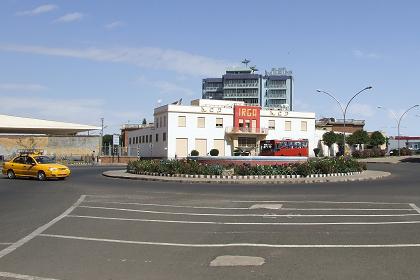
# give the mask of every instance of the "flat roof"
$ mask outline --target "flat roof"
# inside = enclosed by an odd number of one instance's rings
[[[79,124],[46,120],[6,115],[0,115],[0,133],[5,134],[39,134],[62,135],[68,135],[95,130],[100,130],[101,127]]]

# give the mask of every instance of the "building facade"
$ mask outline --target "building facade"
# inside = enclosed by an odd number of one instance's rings
[[[328,118],[322,118],[316,121],[316,129],[320,130],[331,131],[338,133],[344,133],[349,134],[353,133],[358,130],[364,130],[365,120],[346,119],[346,125],[344,129],[344,120],[342,119]]]
[[[277,109],[262,109],[258,106],[250,106],[242,101],[231,101],[200,99],[191,101],[191,105],[182,105],[170,104],[154,109],[154,125],[133,130],[127,131],[128,139],[128,150],[132,153],[137,153],[142,157],[165,158],[183,158],[188,156],[192,150],[197,150],[201,156],[208,155],[211,149],[219,149],[219,156],[231,156],[236,148],[249,151],[251,155],[259,155],[259,140],[282,139],[309,139],[309,151],[312,156],[315,145],[315,113],[294,112]]]
[[[419,151],[420,149],[420,136],[394,136],[396,137],[391,136],[388,141],[389,142],[388,151],[395,149],[398,149],[398,139],[399,141],[399,147],[401,148],[405,147],[411,150],[415,151]]]
[[[293,107],[293,81],[292,72],[288,71],[284,68],[273,69],[270,71],[265,71],[265,75],[255,74],[256,68],[236,68],[228,69],[222,78],[207,78],[202,80],[202,99],[208,99],[241,101],[248,105],[260,106],[264,108],[283,108],[292,111]]]

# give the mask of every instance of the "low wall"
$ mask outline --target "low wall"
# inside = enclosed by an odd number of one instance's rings
[[[121,157],[113,156],[115,157],[109,156],[102,156],[104,157],[99,157],[99,160],[101,164],[102,164],[121,163],[126,164],[130,161],[134,161],[138,159],[137,157]]]
[[[85,135],[81,136],[49,136],[41,135],[43,136],[31,135],[0,135],[0,156],[7,158],[15,154],[18,149],[26,149],[35,148],[44,150],[45,154],[52,155],[59,157],[83,156],[92,155],[93,151],[98,154],[100,147],[100,136],[89,136]]]
[[[252,166],[259,165],[280,165],[298,162],[302,162],[307,161],[308,157],[289,157],[283,156],[285,157],[273,156],[226,156],[222,157],[216,156],[201,157],[199,156],[195,157],[191,156],[187,159],[195,160],[202,163],[209,164],[214,164],[227,165],[231,164],[238,165],[248,164]]]

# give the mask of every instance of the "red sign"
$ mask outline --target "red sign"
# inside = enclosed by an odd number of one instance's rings
[[[239,106],[235,105],[234,108],[234,127],[241,127],[256,128],[260,128],[260,107],[254,106]]]

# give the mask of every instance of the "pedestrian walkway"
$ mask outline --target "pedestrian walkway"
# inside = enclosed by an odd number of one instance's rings
[[[395,164],[403,162],[420,162],[420,155],[416,155],[412,156],[392,156],[373,158],[359,159],[357,160],[361,162],[372,163],[382,163]]]

